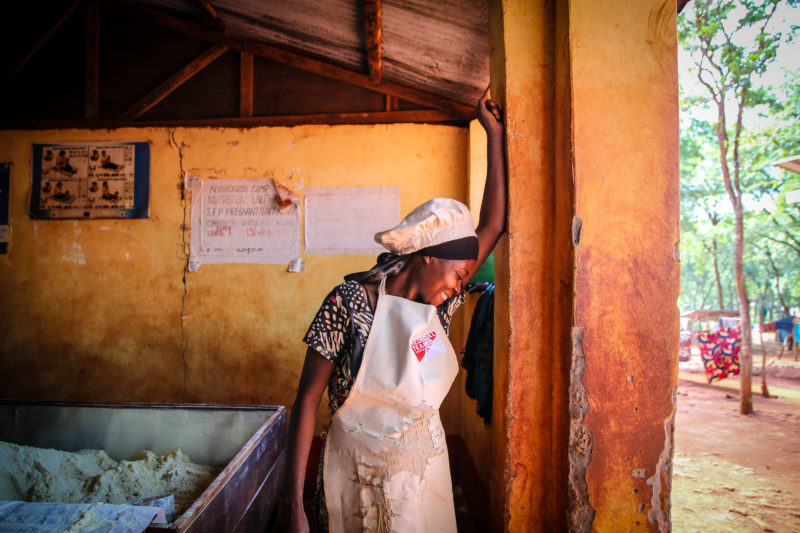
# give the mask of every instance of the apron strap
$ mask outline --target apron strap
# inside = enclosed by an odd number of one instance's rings
[[[385,289],[386,280],[388,276],[383,276],[385,277],[382,277],[379,283],[379,296],[384,295],[386,294]]]

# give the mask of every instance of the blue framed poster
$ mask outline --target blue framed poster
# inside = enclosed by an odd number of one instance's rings
[[[9,192],[10,180],[9,163],[0,163],[0,254],[7,254],[8,242],[9,207],[10,197]]]
[[[96,218],[147,218],[149,214],[149,182],[150,148],[147,142],[99,142],[95,143],[65,143],[33,144],[32,167],[32,189],[30,207],[31,219]]]

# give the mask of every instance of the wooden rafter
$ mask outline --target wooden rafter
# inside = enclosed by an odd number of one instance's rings
[[[225,28],[224,24],[219,16],[217,12],[209,0],[194,0],[199,4],[211,25],[220,31],[225,32]]]
[[[0,88],[4,87],[22,68],[40,48],[44,45],[75,9],[81,0],[74,0],[64,11],[61,15],[42,37],[31,48],[14,67],[9,72],[0,83]]]
[[[382,78],[382,31],[381,8],[381,0],[365,0],[364,12],[365,16],[365,23],[366,45],[370,79],[379,82]]]
[[[143,126],[156,127],[232,127],[241,128],[265,126],[291,126],[311,124],[339,125],[344,124],[389,124],[401,122],[408,123],[441,123],[464,124],[464,117],[451,115],[437,110],[413,110],[411,111],[336,113],[301,115],[263,116],[204,119],[190,119],[147,121],[32,121],[16,120],[0,121],[0,129],[29,129],[33,130],[46,129],[81,128],[110,129],[126,127],[139,127]]]
[[[177,88],[204,68],[229,49],[226,45],[215,44],[187,65],[181,69],[144,97],[130,108],[120,115],[119,120],[133,120],[139,117],[162,100]]]
[[[377,81],[370,79],[369,75],[347,69],[297,53],[255,41],[240,39],[211,28],[206,27],[171,16],[157,10],[122,0],[120,3],[143,20],[201,39],[227,46],[240,51],[246,51],[271,60],[326,77],[385,94],[389,94],[413,102],[440,110],[451,116],[461,119],[471,118],[474,114],[474,107],[465,103],[457,102],[444,97],[384,80]]]
[[[100,28],[99,13],[100,6],[96,0],[90,0],[87,2],[86,25],[86,51],[85,70],[84,93],[84,116],[86,120],[97,120],[99,117],[99,32]]]
[[[240,52],[240,117],[249,117],[253,116],[253,75],[254,59],[252,54],[247,52]]]

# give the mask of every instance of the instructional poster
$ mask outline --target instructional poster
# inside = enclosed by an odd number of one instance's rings
[[[374,234],[396,226],[401,220],[400,213],[399,186],[369,186],[358,187],[308,188],[305,195],[305,251],[310,254],[369,253],[379,253],[386,250],[374,240]]]
[[[287,264],[300,255],[299,204],[297,197],[286,202],[271,179],[199,179],[191,177],[187,180],[192,193],[190,270],[196,271],[201,264],[216,263],[246,263]]]
[[[113,142],[109,143],[61,143],[33,145],[33,182],[30,211],[32,218],[147,218],[149,208],[149,147],[148,143]]]

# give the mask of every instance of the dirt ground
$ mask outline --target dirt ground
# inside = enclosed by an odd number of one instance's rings
[[[768,351],[767,382],[771,398],[761,396],[761,346],[755,346],[753,368],[754,414],[744,416],[739,414],[738,378],[729,378],[711,385],[706,384],[698,351],[694,351],[691,361],[680,363],[676,421],[672,495],[672,523],[674,532],[800,531],[800,362],[793,362],[793,353],[785,353],[779,362],[775,357],[780,348],[777,343],[766,343]]]

